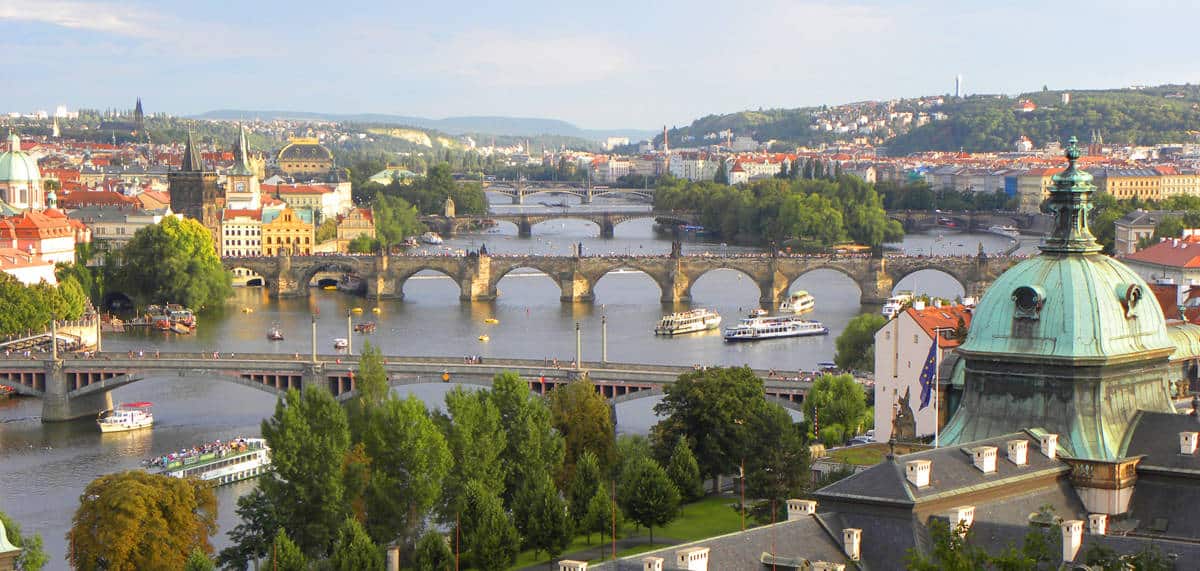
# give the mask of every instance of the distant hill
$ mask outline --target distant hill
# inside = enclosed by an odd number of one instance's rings
[[[258,111],[224,109],[205,112],[193,117],[201,119],[220,120],[291,119],[388,124],[435,130],[453,135],[470,134],[485,134],[519,136],[555,135],[581,138],[596,141],[611,136],[625,136],[634,141],[649,138],[655,131],[632,129],[583,129],[565,121],[554,119],[489,116],[470,116],[435,119],[411,116],[372,113],[356,114],[341,114],[295,111],[263,110]]]

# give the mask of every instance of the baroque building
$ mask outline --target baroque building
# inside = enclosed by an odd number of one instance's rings
[[[20,137],[15,133],[10,132],[8,139],[8,150],[0,154],[0,200],[16,209],[41,209],[46,206],[40,171],[36,159],[22,150]]]
[[[284,175],[291,177],[310,177],[327,175],[334,165],[332,153],[314,138],[293,138],[279,152],[277,159],[277,166]]]

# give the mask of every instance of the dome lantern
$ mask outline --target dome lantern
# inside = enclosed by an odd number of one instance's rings
[[[1077,161],[1081,155],[1077,138],[1073,136],[1069,139],[1065,153],[1069,167],[1063,172],[1052,177],[1054,187],[1042,208],[1043,212],[1054,214],[1055,220],[1052,232],[1040,249],[1048,253],[1086,253],[1099,252],[1101,248],[1090,231],[1087,224],[1089,214],[1093,207],[1091,198],[1096,189],[1092,183],[1093,177],[1088,173],[1077,168]]]

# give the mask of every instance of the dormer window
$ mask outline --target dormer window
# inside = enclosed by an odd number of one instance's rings
[[[1044,294],[1036,286],[1020,286],[1013,291],[1012,296],[1015,306],[1015,317],[1019,319],[1026,319],[1035,320],[1039,319],[1041,310],[1045,300]]]

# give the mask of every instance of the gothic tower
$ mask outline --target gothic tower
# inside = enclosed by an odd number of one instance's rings
[[[139,96],[137,99],[133,115],[133,119],[136,131],[140,135],[145,133],[144,120],[144,114],[141,100]]]
[[[168,173],[168,188],[171,211],[200,221],[214,234],[214,241],[219,234],[219,215],[224,206],[225,201],[217,184],[217,172],[206,169],[200,154],[189,131],[180,170]]]

